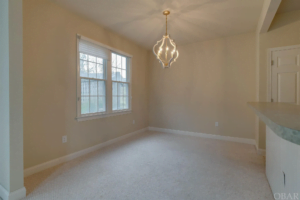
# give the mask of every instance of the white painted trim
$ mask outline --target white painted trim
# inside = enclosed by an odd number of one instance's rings
[[[264,149],[258,149],[257,152],[259,155],[266,156],[266,150]]]
[[[300,48],[300,44],[297,45],[287,46],[282,47],[270,48],[269,47],[267,54],[268,57],[267,58],[268,62],[267,67],[267,102],[271,102],[272,96],[272,68],[271,64],[272,58],[272,52],[279,51],[287,50],[296,49]]]
[[[0,186],[0,200],[2,197],[2,200],[8,200],[9,198],[8,199],[9,195],[9,193],[1,184]]]
[[[163,132],[167,133],[178,134],[183,135],[200,137],[205,138],[216,139],[226,141],[236,142],[241,143],[247,144],[256,145],[256,143],[254,139],[239,138],[235,137],[226,136],[216,135],[203,133],[184,131],[178,130],[168,129],[153,127],[152,127],[147,128],[151,131]]]
[[[255,147],[256,147],[257,154],[264,156],[266,156],[266,150],[264,149],[259,149],[258,143],[255,143]]]
[[[258,24],[257,28],[257,32],[260,33],[264,33],[268,31],[271,24],[276,14],[282,0],[265,0],[263,6]]]
[[[126,53],[111,47],[98,42],[81,35],[77,34],[77,49],[76,80],[76,84],[77,88],[76,93],[76,115],[75,120],[80,121],[84,121],[91,120],[108,117],[120,115],[127,114],[131,113],[132,109],[132,55]],[[103,47],[109,49],[111,53],[110,54],[110,58],[107,60],[105,60],[106,66],[106,79],[92,79],[97,80],[101,80],[105,82],[105,96],[106,108],[105,112],[91,113],[83,115],[81,113],[81,81],[82,77],[80,77],[80,60],[79,44],[81,39],[85,40]],[[112,108],[113,107],[112,102],[112,82],[116,82],[125,83],[125,82],[115,81],[112,81],[111,70],[112,70],[111,55],[113,53],[127,57],[127,64],[129,72],[129,82],[126,83],[129,85],[129,109],[113,111]],[[90,79],[92,78],[87,78]]]
[[[148,128],[144,128],[125,135],[119,137],[91,147],[74,153],[55,159],[38,165],[28,168],[24,170],[24,176],[26,177],[36,173],[52,167],[57,165],[74,159],[105,147],[117,142],[118,142],[134,135],[144,132],[148,130]]]
[[[255,140],[255,147],[258,152],[259,147],[257,142]]]
[[[271,89],[272,91],[272,68],[271,64],[272,56],[272,49],[268,49],[267,58],[267,63],[268,61],[267,68],[267,102],[271,102],[272,96]]]
[[[296,44],[298,45],[285,46],[281,47],[270,48],[267,50],[276,51],[280,51],[285,50],[296,49],[300,48],[300,44]]]
[[[131,110],[125,110],[127,111],[122,111],[110,113],[99,114],[97,115],[93,115],[78,117],[75,119],[78,121],[84,121],[96,119],[108,117],[118,116],[121,115],[130,114],[132,113]]]
[[[2,198],[4,200],[20,200],[26,197],[26,191],[25,187],[22,188],[10,193],[4,188],[0,185],[0,199]]]

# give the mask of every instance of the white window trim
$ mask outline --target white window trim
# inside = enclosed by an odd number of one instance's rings
[[[77,74],[76,78],[77,86],[76,100],[77,110],[77,116],[75,119],[78,121],[84,121],[102,118],[116,116],[120,115],[129,114],[132,112],[132,58],[133,56],[129,54],[114,48],[90,39],[81,35],[77,34],[77,61],[76,70]],[[101,113],[94,113],[81,115],[81,101],[80,103],[81,98],[80,67],[79,44],[79,39],[83,39],[103,47],[108,49],[111,51],[110,55],[110,59],[106,60],[106,95],[106,111]],[[127,59],[129,70],[129,108],[130,109],[113,111],[112,108],[112,81],[111,72],[112,68],[111,63],[111,53],[116,53],[127,57],[131,59]]]

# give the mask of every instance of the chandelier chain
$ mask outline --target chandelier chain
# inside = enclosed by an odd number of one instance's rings
[[[167,34],[167,14],[166,16],[166,36]]]

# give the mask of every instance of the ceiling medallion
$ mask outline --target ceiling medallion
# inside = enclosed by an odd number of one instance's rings
[[[174,63],[175,62],[179,55],[175,42],[169,37],[171,36],[167,34],[167,17],[170,13],[170,11],[166,10],[162,14],[166,16],[166,33],[161,40],[157,41],[153,48],[153,52],[162,65],[163,68],[170,68],[173,62]]]

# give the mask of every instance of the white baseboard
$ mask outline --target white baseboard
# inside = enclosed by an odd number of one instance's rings
[[[0,184],[0,200],[2,197],[2,200],[18,200],[22,199],[26,197],[26,191],[25,187],[22,188],[10,193],[3,187]]]
[[[258,154],[264,156],[266,156],[266,150],[265,149],[261,149],[259,148],[257,143],[256,142],[255,146]]]
[[[255,147],[258,152],[259,146],[258,148],[258,144],[255,140]]]
[[[259,155],[266,156],[266,150],[264,149],[258,149],[257,152]]]
[[[148,130],[161,132],[177,134],[184,135],[200,137],[205,138],[215,139],[227,141],[242,143],[254,145],[256,145],[256,143],[254,139],[239,138],[235,137],[225,136],[209,134],[193,132],[177,130],[160,128],[154,127],[149,127]]]
[[[55,159],[38,165],[28,168],[24,170],[24,176],[26,177],[36,173],[52,167],[57,165],[74,159],[92,152],[112,144],[120,141],[137,134],[140,133],[144,132],[149,129],[147,128],[145,128],[119,137],[91,147],[74,153]]]

